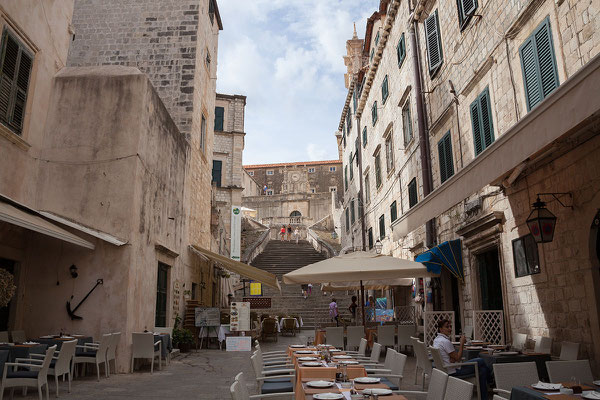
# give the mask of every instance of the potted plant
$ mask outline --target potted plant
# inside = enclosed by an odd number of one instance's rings
[[[183,328],[179,328],[181,321],[181,317],[177,314],[175,321],[172,334],[172,338],[173,346],[179,348],[180,352],[183,353],[189,352],[191,346],[194,342],[194,337],[191,331],[187,329]]]

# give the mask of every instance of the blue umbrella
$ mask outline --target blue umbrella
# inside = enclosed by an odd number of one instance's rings
[[[457,239],[451,241],[447,241],[417,256],[415,261],[423,263],[426,266],[428,271],[439,274],[441,271],[442,266],[444,266],[458,279],[464,282],[464,274],[462,261],[461,240]]]

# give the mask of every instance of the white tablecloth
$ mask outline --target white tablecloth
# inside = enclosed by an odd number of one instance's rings
[[[285,320],[291,320],[293,319],[295,322],[295,326],[296,328],[300,328],[300,326],[301,326],[296,318],[286,318],[282,318],[279,323],[278,331],[280,332],[283,327],[283,324]]]
[[[230,334],[230,325],[221,325],[218,327],[209,327],[206,335],[204,331],[206,329],[205,327],[201,327],[199,334],[199,338],[210,337],[217,337],[219,342],[223,342],[226,338],[226,334]]]

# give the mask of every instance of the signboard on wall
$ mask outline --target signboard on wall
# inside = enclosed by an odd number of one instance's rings
[[[375,312],[376,322],[389,322],[393,321],[394,315],[394,310],[392,309],[376,309]]]
[[[173,284],[173,292],[172,311],[172,315],[176,315],[180,313],[181,288],[180,282],[176,279]]]
[[[251,344],[252,338],[249,336],[226,336],[226,351],[251,351]]]
[[[230,255],[231,259],[236,261],[240,261],[241,231],[241,219],[242,215],[240,206],[232,206],[231,211],[231,240]]]
[[[220,312],[219,308],[197,307],[195,309],[195,327],[209,327],[220,326]]]
[[[250,331],[250,302],[232,302],[230,312],[230,331]]]
[[[253,296],[262,296],[262,286],[261,282],[250,282],[250,295]]]

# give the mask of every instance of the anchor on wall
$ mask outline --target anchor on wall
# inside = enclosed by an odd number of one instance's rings
[[[69,315],[72,320],[80,320],[83,318],[75,314],[75,312],[97,287],[98,285],[102,285],[103,283],[103,279],[98,279],[95,285],[79,303],[72,311],[71,309],[71,305],[70,301],[67,301],[66,305],[67,311]],[[72,295],[70,300],[73,300],[73,295]]]

